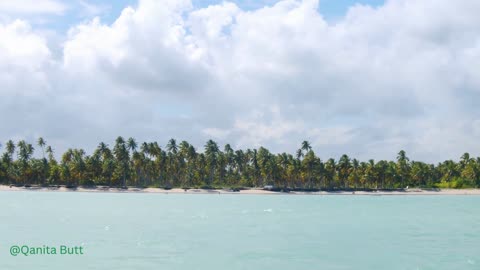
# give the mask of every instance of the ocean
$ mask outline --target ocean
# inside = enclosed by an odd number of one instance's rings
[[[273,269],[277,270],[348,269],[371,270],[480,269],[480,196],[329,196],[287,195],[188,195],[53,192],[0,192],[0,270],[112,269],[233,270],[237,269],[260,270]],[[59,254],[62,246],[66,248],[81,248],[83,254]],[[12,247],[18,247],[19,254],[11,255]],[[58,254],[45,254],[54,248]]]

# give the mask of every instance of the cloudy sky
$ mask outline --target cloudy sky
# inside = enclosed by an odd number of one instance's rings
[[[201,149],[205,141],[211,138],[222,144],[229,142],[236,148],[269,147],[273,152],[294,151],[303,140],[309,140],[320,158],[338,157],[343,153],[363,159],[392,159],[401,148],[413,159],[434,162],[446,159],[456,159],[464,152],[480,155],[480,1],[472,0],[322,0],[245,1],[183,0],[110,0],[18,0],[14,1],[0,0],[0,141],[26,139],[32,142],[41,135],[60,153],[70,147],[82,147],[90,152],[100,140],[112,144],[116,136],[135,137],[139,141],[158,141],[164,144],[172,137],[190,142]]]

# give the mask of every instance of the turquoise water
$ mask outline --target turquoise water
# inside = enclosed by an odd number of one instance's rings
[[[70,269],[206,269],[210,270],[225,269],[293,269],[363,269],[368,270],[383,269],[480,269],[480,197],[472,196],[309,196],[201,195],[117,194],[23,192],[0,192],[0,269]],[[9,250],[12,245],[47,246],[76,245],[84,247],[84,255],[25,255],[11,256]]]

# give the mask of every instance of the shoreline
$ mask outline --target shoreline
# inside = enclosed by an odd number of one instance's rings
[[[179,188],[168,189],[156,188],[144,188],[130,187],[126,189],[101,186],[91,188],[87,187],[67,188],[63,186],[59,187],[42,187],[38,186],[26,187],[18,187],[14,186],[0,185],[0,192],[6,192],[10,191],[17,192],[27,191],[44,192],[80,192],[103,193],[137,193],[160,194],[214,194],[219,195],[224,194],[247,195],[324,195],[329,196],[333,195],[368,196],[385,196],[420,195],[480,195],[480,189],[440,189],[436,190],[416,189],[410,189],[402,191],[386,191],[382,190],[374,191],[321,191],[311,192],[301,191],[279,192],[256,188],[247,189],[236,191],[225,189],[187,189],[187,190]]]

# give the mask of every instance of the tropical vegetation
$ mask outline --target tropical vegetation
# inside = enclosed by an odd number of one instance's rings
[[[0,162],[0,184],[24,186],[37,185],[47,186],[54,185],[64,185],[68,187],[85,186],[137,187],[190,188],[242,188],[271,186],[283,190],[347,190],[370,189],[402,189],[407,187],[440,188],[472,188],[480,186],[480,158],[473,158],[467,153],[463,154],[458,162],[449,160],[436,164],[429,164],[419,161],[410,160],[402,149],[398,154],[396,160],[361,161],[343,154],[338,160],[331,158],[324,161],[317,156],[308,141],[304,141],[295,154],[283,153],[276,154],[263,147],[257,149],[235,150],[228,144],[221,149],[217,143],[211,140],[207,141],[202,151],[198,151],[194,146],[185,141],[179,143],[173,138],[163,147],[156,142],[137,143],[135,139],[118,137],[112,147],[102,141],[90,156],[82,149],[69,149],[57,159],[53,149],[42,137],[34,145],[23,140],[16,142],[11,140],[5,143]],[[34,157],[34,149],[39,150],[38,157]]]

